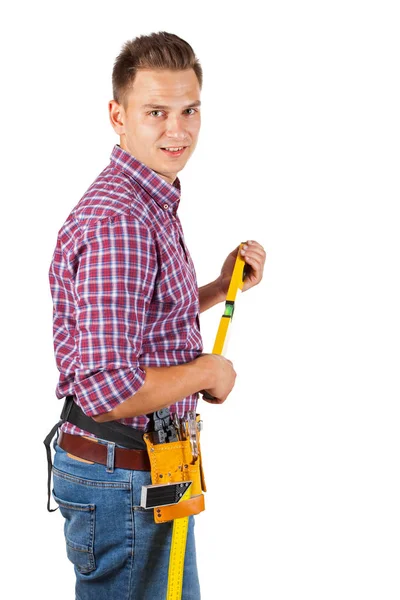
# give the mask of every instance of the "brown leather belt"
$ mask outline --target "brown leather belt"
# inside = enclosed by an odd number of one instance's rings
[[[99,443],[95,440],[90,440],[80,435],[72,435],[64,432],[60,432],[57,443],[63,450],[80,458],[97,463],[107,465],[107,445]],[[123,449],[115,446],[115,460],[114,467],[132,470],[150,471],[150,464],[147,452],[146,450]]]

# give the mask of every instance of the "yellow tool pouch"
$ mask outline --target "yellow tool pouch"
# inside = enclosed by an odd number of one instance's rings
[[[198,449],[198,455],[196,460],[193,459],[190,441],[189,439],[173,442],[153,444],[151,433],[146,433],[143,438],[146,444],[151,467],[151,479],[153,485],[163,485],[188,481],[192,481],[190,488],[190,497],[168,506],[159,506],[154,508],[154,519],[156,523],[161,523],[175,519],[197,514],[205,510],[204,497],[203,493],[206,489],[203,472],[199,439],[199,431],[197,435]],[[196,414],[196,421],[200,421],[200,416]]]

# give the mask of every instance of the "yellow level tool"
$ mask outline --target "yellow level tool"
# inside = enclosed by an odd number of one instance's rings
[[[173,525],[168,576],[168,584],[166,600],[181,600],[184,568],[184,563],[189,517],[174,519]],[[233,316],[235,306],[235,302],[238,290],[242,291],[244,276],[244,268],[246,264],[241,254],[242,244],[240,244],[233,270],[225,302],[225,309],[220,321],[213,349],[213,354],[224,354],[227,346],[227,336]],[[190,487],[181,499],[184,500],[189,499],[191,494],[191,489]],[[211,400],[215,399],[211,395],[206,392],[202,392],[204,397]]]
[[[224,355],[227,344],[227,335],[233,316],[237,292],[242,291],[244,276],[244,268],[246,264],[240,252],[242,248],[243,244],[240,244],[226,298],[224,312],[221,318],[212,353]]]

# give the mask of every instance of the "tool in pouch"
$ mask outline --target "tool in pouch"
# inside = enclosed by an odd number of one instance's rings
[[[173,520],[173,526],[170,555],[168,579],[167,600],[180,600],[182,592],[184,562],[188,524],[188,517],[204,510],[204,498],[202,491],[206,491],[201,458],[199,435],[202,423],[199,415],[189,412],[180,420],[176,414],[171,417],[168,407],[153,414],[153,432],[144,435],[151,466],[152,485],[142,487],[141,505],[145,508],[153,508],[155,521],[157,523]],[[227,335],[233,316],[237,291],[242,290],[246,264],[241,254],[242,244],[240,244],[225,302],[225,309],[220,322],[213,349],[214,354],[224,354],[227,344]],[[203,396],[211,401],[216,399],[208,393],[202,390]]]

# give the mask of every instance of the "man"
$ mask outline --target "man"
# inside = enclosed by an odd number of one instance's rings
[[[113,99],[109,104],[110,121],[121,142],[113,148],[110,163],[89,188],[61,228],[49,274],[54,306],[54,346],[60,377],[56,393],[59,398],[73,396],[73,405],[81,407],[89,425],[80,427],[67,416],[54,447],[54,497],[64,517],[68,557],[75,564],[76,596],[80,600],[165,599],[172,523],[154,524],[153,513],[140,508],[140,488],[151,483],[144,450],[132,450],[104,435],[96,435],[91,423],[100,427],[118,421],[126,432],[143,432],[150,421],[147,415],[165,407],[180,417],[188,410],[196,410],[198,392],[206,390],[219,403],[224,402],[233,388],[236,376],[232,363],[221,356],[203,353],[198,314],[225,299],[237,251],[230,252],[216,281],[198,289],[195,272],[177,213],[181,188],[178,176],[196,147],[200,126],[201,67],[189,44],[173,34],[162,32],[137,38],[125,44],[113,67]],[[193,532],[194,521],[190,516],[182,596],[183,600],[200,598]],[[260,282],[266,255],[260,244],[251,240],[243,247],[247,270],[243,292]],[[117,457],[131,455],[135,468],[118,468]],[[106,458],[91,460],[100,447]]]

